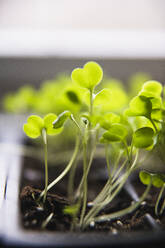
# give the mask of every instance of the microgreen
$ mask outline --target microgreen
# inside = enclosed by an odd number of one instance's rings
[[[148,185],[152,180],[152,185],[157,188],[160,188],[160,190],[155,206],[155,214],[157,215],[162,214],[165,208],[165,198],[164,200],[159,213],[158,209],[160,202],[160,201],[163,195],[163,193],[165,189],[165,176],[164,174],[156,173],[152,173],[144,171],[141,171],[139,174],[140,179],[143,184]]]
[[[154,141],[154,132],[152,128],[148,127],[142,127],[144,128],[137,129],[134,134],[133,140],[134,144],[135,147],[140,148],[144,148],[148,147],[152,145]]]
[[[52,111],[57,113],[57,115],[49,113],[43,118],[36,115],[30,115],[23,127],[25,134],[34,140],[41,136],[44,144],[45,164],[45,189],[40,195],[45,201],[47,192],[59,182],[66,174],[70,172],[68,187],[69,197],[72,203],[64,208],[63,213],[72,216],[72,228],[84,229],[94,221],[104,221],[113,219],[129,213],[135,210],[147,196],[151,187],[155,187],[160,190],[159,195],[155,204],[155,214],[162,214],[165,208],[165,199],[160,207],[160,205],[165,187],[165,177],[162,173],[158,173],[156,167],[154,173],[142,170],[144,163],[140,156],[144,153],[149,154],[156,151],[161,152],[164,157],[165,141],[165,111],[164,106],[165,101],[162,95],[162,86],[159,82],[151,80],[144,83],[144,79],[150,79],[149,76],[144,75],[134,78],[136,82],[136,94],[127,105],[130,98],[126,93],[120,82],[114,79],[107,79],[101,83],[103,76],[103,71],[101,67],[98,63],[92,61],[85,64],[83,68],[77,68],[72,71],[71,75],[71,79],[64,77],[54,81],[49,81],[43,84],[38,94],[33,94],[36,100],[33,105],[34,111],[39,110],[43,113]],[[73,128],[70,136],[76,139],[74,151],[68,163],[62,172],[48,186],[47,135],[55,135],[65,131],[64,138],[69,138],[68,126]],[[102,215],[102,211],[119,193],[132,173],[141,167],[139,175],[140,180],[146,187],[139,200],[125,209],[108,214]],[[88,176],[91,171],[91,167],[96,165],[92,162],[99,153],[104,159],[102,163],[107,166],[107,179],[103,187],[93,200],[90,209],[87,208],[88,194]],[[80,157],[82,161],[82,173],[79,184],[75,190],[74,182],[79,159]]]
[[[130,107],[126,112],[127,115],[130,116],[146,116],[144,117],[149,118],[151,114],[152,109],[152,105],[150,100],[146,97],[144,96],[137,96],[135,97],[131,100],[129,105]]]
[[[144,83],[140,92],[139,95],[142,95],[148,97],[152,97],[156,98],[161,96],[162,90],[162,86],[159,82],[155,81],[148,81]]]
[[[42,118],[36,115],[32,115],[28,117],[27,122],[28,123],[24,124],[23,129],[27,136],[34,139],[40,137],[38,136],[42,136],[43,141],[44,145],[45,163],[45,191],[43,200],[44,200],[45,203],[47,193],[48,181],[48,171],[47,152],[47,134],[50,135],[55,135],[61,132],[62,130],[62,128],[60,128],[54,129],[52,124],[57,118],[58,117],[54,114],[51,113]]]
[[[86,88],[90,90],[93,90],[94,87],[99,84],[102,79],[103,75],[103,73],[101,67],[95,62],[89,62],[85,64],[83,68],[80,68],[74,69],[71,76],[73,81],[80,85],[81,87]]]
[[[124,125],[120,124],[116,123],[118,124],[112,124],[108,131],[106,131],[103,135],[103,140],[107,141],[108,142],[117,142],[124,141],[127,135],[128,135],[128,131],[126,127]]]
[[[111,124],[120,123],[120,116],[112,112],[108,112],[110,113],[107,113],[99,118],[100,126],[105,129],[107,130],[113,125]]]

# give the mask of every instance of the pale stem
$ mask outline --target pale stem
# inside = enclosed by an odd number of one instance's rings
[[[131,167],[123,176],[121,182],[119,179],[119,182],[115,182],[116,186],[118,185],[117,189],[109,196],[107,196],[107,198],[103,201],[100,202],[93,206],[93,207],[88,213],[85,217],[84,220],[84,224],[87,224],[85,223],[90,222],[93,217],[97,215],[97,214],[101,209],[112,201],[117,194],[118,194],[125,183],[127,179],[135,167],[137,161],[138,155],[138,151],[135,157],[134,161]]]
[[[108,144],[106,144],[105,147],[105,153],[107,168],[110,182],[112,179],[111,172],[109,160],[108,146]]]
[[[47,155],[47,137],[46,130],[44,129],[42,129],[42,134],[44,146],[44,153],[45,169],[45,186],[44,193],[43,202],[45,202],[47,194],[48,180],[48,170]]]
[[[155,206],[155,214],[158,215],[158,208],[160,200],[162,196],[163,192],[165,188],[165,184],[164,184],[161,189],[158,196]]]
[[[112,171],[112,177],[114,175],[119,164],[120,159],[122,154],[122,152],[120,151],[115,163]]]
[[[147,187],[143,194],[140,198],[138,202],[136,202],[132,205],[127,208],[124,209],[111,214],[99,216],[93,219],[93,221],[99,222],[115,219],[127,214],[128,214],[137,209],[142,202],[144,201],[150,190],[152,185],[152,182],[149,183]],[[88,222],[86,226],[89,224]]]
[[[83,221],[86,209],[87,201],[87,186],[88,188],[87,181],[87,146],[86,141],[84,141],[83,150],[83,179],[84,177],[83,186],[83,203],[80,219],[80,226],[82,226]]]
[[[95,143],[93,145],[92,150],[90,154],[89,162],[87,168],[87,176],[89,172],[91,167],[95,152],[96,148],[96,143],[97,139],[96,141],[97,137],[95,140]],[[84,174],[80,182],[79,186],[75,195],[76,195],[76,198],[79,196],[83,185],[85,175]]]
[[[66,167],[63,171],[53,182],[48,185],[47,190],[47,191],[51,189],[54,186],[66,175],[72,166],[78,153],[80,140],[79,136],[77,136],[75,147],[73,154],[71,158],[71,159]],[[45,194],[45,190],[41,192],[39,199]]]

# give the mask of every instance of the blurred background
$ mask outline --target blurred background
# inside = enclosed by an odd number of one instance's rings
[[[23,84],[27,84],[39,85],[43,80],[51,78],[62,72],[66,72],[70,73],[73,68],[82,65],[87,61],[92,59],[98,61],[103,67],[106,74],[110,76],[116,77],[126,82],[132,74],[139,72],[145,72],[151,74],[152,78],[164,82],[165,78],[165,17],[164,13],[165,9],[165,0],[159,0],[82,0],[0,0],[0,79],[1,95],[5,93],[9,90],[14,90]]]

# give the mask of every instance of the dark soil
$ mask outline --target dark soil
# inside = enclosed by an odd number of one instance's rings
[[[63,213],[63,208],[71,203],[66,199],[67,192],[66,190],[68,177],[66,176],[51,192],[47,194],[47,198],[44,204],[37,202],[40,193],[43,188],[44,182],[44,177],[42,173],[44,170],[39,161],[34,160],[32,161],[27,157],[24,161],[22,176],[20,199],[20,205],[22,216],[22,225],[27,229],[40,230],[44,228],[51,231],[68,231],[71,227],[71,217]],[[153,188],[147,198],[136,211],[123,217],[113,220],[100,223],[91,224],[85,231],[103,231],[115,233],[122,232],[139,231],[155,229],[165,229],[165,215],[158,218],[154,212],[154,206],[155,200],[158,195],[158,190]],[[97,165],[94,170],[95,177],[89,176],[89,202],[100,190],[105,182],[105,175],[103,175],[103,170],[100,170],[102,163],[101,161],[97,161]],[[131,205],[133,201],[127,191],[124,188],[109,206],[105,208],[103,213],[111,213],[125,208]],[[49,169],[50,181],[52,181],[59,173],[63,169],[59,166],[57,167],[53,167]],[[146,188],[136,179],[132,184],[139,196]],[[80,179],[81,169],[76,178],[75,184],[79,182]],[[46,220],[51,214],[51,218],[46,225]],[[96,177],[99,173],[99,179]],[[89,206],[87,210],[89,210]]]

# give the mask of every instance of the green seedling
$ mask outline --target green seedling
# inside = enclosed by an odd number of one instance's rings
[[[44,192],[46,192],[52,188],[54,186],[68,173],[72,166],[74,162],[79,150],[79,146],[81,133],[81,129],[78,124],[73,115],[70,111],[65,111],[59,115],[56,119],[53,120],[52,118],[51,123],[51,128],[55,133],[59,131],[57,130],[62,130],[64,125],[67,120],[68,119],[69,119],[73,122],[77,129],[78,129],[79,133],[77,136],[75,147],[73,154],[68,164],[64,170],[55,180],[45,187],[45,190],[40,194],[40,198],[47,193]]]
[[[144,83],[139,91],[127,105],[130,98],[126,93],[120,82],[114,79],[109,79],[103,80],[103,71],[101,67],[98,63],[92,61],[85,64],[83,68],[77,68],[72,71],[71,78],[62,77],[54,81],[49,81],[43,84],[39,91],[35,96],[37,100],[33,107],[47,114],[50,110],[58,114],[49,114],[42,118],[38,116],[30,116],[24,126],[24,130],[28,137],[35,139],[41,136],[44,144],[45,152],[45,188],[40,196],[45,201],[47,192],[59,182],[66,174],[70,172],[68,185],[69,199],[72,204],[63,209],[64,214],[70,215],[72,219],[72,229],[85,230],[91,223],[105,221],[120,217],[133,211],[137,208],[146,197],[150,190],[151,186],[161,189],[155,207],[155,214],[162,214],[165,208],[165,199],[160,207],[160,205],[165,187],[165,179],[163,174],[157,173],[151,173],[141,170],[139,176],[142,183],[146,185],[146,189],[139,198],[140,199],[125,209],[107,214],[102,214],[105,207],[112,203],[112,202],[122,189],[130,176],[133,172],[143,166],[145,158],[142,154],[149,154],[157,149],[159,152],[162,147],[162,157],[165,149],[165,117],[164,98],[162,98],[162,86],[159,82],[150,80]],[[66,140],[71,136],[76,139],[74,151],[64,170],[48,186],[47,135],[55,135],[62,132]],[[93,163],[94,157],[100,155],[103,159],[103,163],[106,167],[107,179],[101,190],[92,201],[90,209],[87,207],[89,186],[88,181],[88,176],[91,171],[91,167],[96,165]],[[76,172],[81,157],[83,169],[79,184],[75,187],[74,183]],[[69,137],[68,126],[72,128],[72,132]],[[44,225],[48,223],[52,215],[49,215]]]
[[[79,203],[75,203],[77,204],[66,206],[64,207],[63,212],[65,215],[69,215],[72,219],[72,224],[70,230],[71,228],[71,232],[76,226],[77,216],[80,210],[80,205]]]
[[[161,199],[163,195],[163,193],[165,189],[165,176],[164,174],[152,173],[144,171],[141,171],[139,174],[140,179],[141,181],[144,185],[148,185],[150,182],[151,181],[152,181],[152,185],[157,188],[160,188],[160,190],[157,200],[155,204],[155,214],[157,215],[162,214],[165,208],[165,198],[159,212],[158,209],[160,202]]]
[[[30,115],[32,116],[28,117],[27,122],[28,123],[24,124],[23,129],[27,136],[33,139],[37,138],[41,136],[43,140],[44,148],[45,160],[44,158],[45,164],[45,187],[43,200],[45,203],[47,193],[48,181],[48,171],[47,152],[47,135],[54,135],[58,134],[62,131],[62,127],[54,129],[52,124],[57,118],[58,117],[54,114],[49,114],[42,118],[36,115]]]
[[[158,130],[158,128],[154,121],[153,116],[155,114],[155,110],[157,110],[157,111],[162,109],[162,103],[161,99],[162,87],[160,83],[156,81],[148,81],[143,85],[142,89],[139,93],[138,96],[134,97],[130,102],[129,107],[125,112],[128,116],[143,116],[149,120],[153,126],[153,127],[156,133]]]
[[[154,142],[154,130],[152,128],[148,127],[145,127],[138,129],[135,131],[133,139],[134,145],[137,148],[146,148],[152,146]]]

